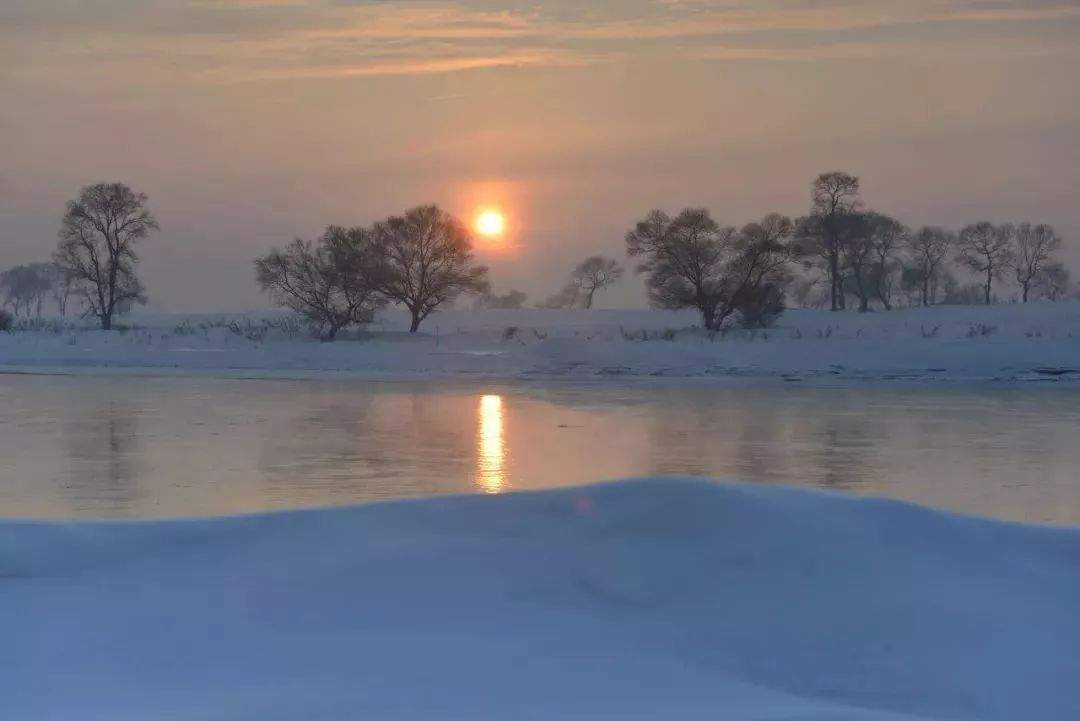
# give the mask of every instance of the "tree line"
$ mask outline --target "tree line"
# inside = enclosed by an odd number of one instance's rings
[[[912,229],[888,215],[863,208],[858,178],[843,172],[821,174],[812,185],[811,213],[796,222],[795,239],[815,262],[806,263],[809,269],[819,271],[817,278],[810,276],[810,284],[819,279],[828,287],[827,303],[832,310],[845,310],[849,296],[858,302],[858,311],[866,312],[874,302],[886,310],[892,309],[898,293],[906,296],[908,303],[926,306],[942,301],[995,303],[995,285],[1010,281],[1017,290],[1020,301],[1027,302],[1034,297],[1058,301],[1069,294],[1069,272],[1056,256],[1063,242],[1052,227],[1047,224],[974,222],[957,232],[933,225]],[[972,286],[962,287],[949,268],[963,268],[979,278],[977,296]]]
[[[1034,298],[1060,300],[1071,294],[1069,272],[1056,256],[1063,243],[1051,225],[975,222],[956,232],[935,225],[912,229],[890,216],[863,206],[858,177],[842,172],[823,173],[812,182],[809,214],[794,219],[775,213],[739,229],[718,224],[705,209],[687,209],[673,217],[655,210],[626,235],[627,255],[640,260],[636,270],[644,276],[651,306],[670,309],[695,308],[701,313],[705,328],[715,330],[735,314],[746,327],[770,324],[783,310],[791,293],[804,305],[826,305],[833,311],[846,310],[852,301],[860,313],[876,307],[890,311],[904,298],[907,305],[929,306],[939,302],[995,303],[995,287],[1005,281],[1012,282],[1022,303]],[[976,287],[961,285],[950,271],[950,266],[965,269],[980,279]]]
[[[719,224],[705,208],[687,208],[674,215],[654,209],[625,234],[625,251],[644,280],[650,306],[666,309],[697,309],[707,330],[715,330],[735,319],[746,327],[770,325],[792,299],[799,305],[858,311],[940,303],[993,303],[1003,282],[1016,289],[1017,300],[1060,300],[1074,293],[1068,271],[1057,257],[1063,241],[1049,224],[975,222],[957,232],[933,225],[912,229],[889,215],[864,207],[858,178],[842,171],[820,174],[811,185],[809,213],[793,219],[775,212],[740,227]],[[415,333],[426,318],[464,294],[474,294],[478,308],[520,308],[527,296],[516,289],[499,296],[491,292],[488,269],[475,261],[470,227],[436,206],[426,204],[367,226],[330,226],[315,240],[297,239],[254,260],[256,281],[275,303],[302,315],[321,338],[332,341],[342,329],[371,322],[379,309],[391,303],[404,306],[411,316],[410,331]],[[79,301],[83,316],[96,318],[103,329],[111,329],[115,317],[147,299],[137,272],[139,243],[161,228],[147,208],[147,196],[119,182],[85,186],[65,208],[52,261],[17,266],[0,273],[0,294],[16,315],[39,314],[48,297],[65,316],[71,297]],[[592,307],[597,294],[619,282],[626,271],[616,259],[592,255],[573,268],[561,289],[539,305],[546,308]],[[951,270],[963,268],[978,280],[963,285]]]

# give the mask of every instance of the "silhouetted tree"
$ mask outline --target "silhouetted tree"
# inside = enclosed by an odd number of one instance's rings
[[[957,262],[980,274],[986,274],[983,286],[985,304],[990,304],[992,300],[992,284],[994,279],[1000,279],[1011,261],[1016,228],[1010,224],[996,225],[985,221],[967,226],[961,231],[958,242],[959,255]]]
[[[50,263],[48,271],[50,282],[50,292],[55,302],[60,316],[65,317],[68,302],[76,281],[73,275],[66,269],[54,263]]]
[[[42,303],[51,288],[50,265],[42,262],[16,266],[0,274],[0,288],[3,292],[5,304],[10,304],[17,317],[21,308],[28,317],[35,309],[37,316],[41,315]]]
[[[581,263],[571,272],[571,282],[577,291],[577,298],[583,308],[591,309],[597,292],[617,283],[622,277],[625,269],[615,260],[599,256],[591,256]]]
[[[757,293],[768,283],[783,284],[785,268],[795,254],[795,247],[789,242],[793,227],[790,219],[777,215],[771,215],[738,231],[733,227],[720,227],[705,209],[686,209],[674,218],[659,210],[653,211],[625,236],[628,254],[642,260],[635,270],[645,275],[650,303],[655,307],[670,309],[695,308],[700,310],[706,329],[715,330],[744,303],[761,301]]]
[[[851,232],[850,215],[857,212],[859,205],[859,181],[857,177],[841,172],[828,172],[817,177],[811,186],[812,200],[810,215],[799,220],[797,234],[805,250],[821,256],[830,284],[830,306],[833,311],[842,309],[845,305],[842,260],[842,244],[844,235]]]
[[[868,310],[872,290],[870,276],[873,264],[874,250],[870,215],[863,213],[850,213],[836,218],[834,224],[843,274],[843,290],[851,289],[859,300],[858,312],[862,313]]]
[[[907,240],[910,233],[907,227],[892,217],[880,213],[872,212],[867,214],[873,258],[871,273],[871,280],[874,287],[876,296],[886,310],[892,310],[892,291],[896,275],[900,265],[896,255]]]
[[[62,222],[58,246],[54,256],[55,263],[70,275],[82,295],[88,312],[99,319],[102,329],[109,330],[118,305],[146,302],[144,289],[135,272],[139,258],[134,249],[137,243],[159,228],[158,223],[146,208],[147,196],[121,183],[101,183],[83,187],[77,199],[68,203]]]
[[[933,303],[933,294],[931,290],[936,282],[940,270],[950,251],[956,244],[956,234],[939,227],[923,227],[918,231],[909,235],[904,243],[909,260],[907,268],[913,271],[912,280],[918,282],[921,288],[921,303],[924,307]]]
[[[483,293],[488,289],[487,268],[476,264],[472,253],[473,239],[470,231],[464,223],[431,204],[408,210],[401,216],[392,217],[376,225],[375,234],[381,260],[380,289],[388,298],[405,306],[411,314],[410,332],[416,332],[421,322],[440,306],[465,292]]]
[[[1044,224],[1036,225],[1025,223],[1017,226],[1015,233],[1014,250],[1009,259],[1010,264],[1015,274],[1016,281],[1021,289],[1022,301],[1026,303],[1029,298],[1029,293],[1033,285],[1039,277],[1040,272],[1052,261],[1053,255],[1061,246],[1061,241],[1052,227]]]
[[[261,288],[269,293],[274,302],[303,316],[323,340],[333,341],[341,329],[371,322],[377,309],[385,303],[378,291],[379,266],[371,231],[360,228],[330,227],[314,242],[297,239],[283,249],[273,249],[265,256],[255,260],[256,277]]]

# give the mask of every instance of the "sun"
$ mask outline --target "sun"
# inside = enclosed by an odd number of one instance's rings
[[[496,210],[485,210],[478,215],[475,222],[476,231],[486,237],[492,238],[500,236],[505,232],[506,226],[506,220],[503,214]]]

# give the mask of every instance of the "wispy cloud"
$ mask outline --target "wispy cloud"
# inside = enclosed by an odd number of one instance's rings
[[[11,0],[0,8],[0,37],[8,47],[9,72],[32,73],[76,60],[84,71],[119,55],[141,59],[141,71],[169,77],[223,82],[432,74],[504,67],[568,67],[599,63],[644,50],[711,60],[810,60],[870,56],[902,43],[905,31],[916,37],[930,28],[955,40],[985,40],[991,52],[996,38],[1021,25],[1058,24],[1041,44],[1041,52],[1067,51],[1080,32],[1080,1],[1059,0],[617,0],[584,3],[568,0],[494,2],[490,0],[180,0],[100,0],[74,5],[53,0]],[[1062,38],[1062,23],[1074,31]],[[865,32],[865,38],[836,37]]]

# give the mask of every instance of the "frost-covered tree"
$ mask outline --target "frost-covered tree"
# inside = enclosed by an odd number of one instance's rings
[[[76,280],[68,270],[52,262],[48,269],[48,275],[50,279],[50,292],[55,303],[60,316],[65,318],[67,311],[67,306],[75,285]]]
[[[617,283],[623,277],[624,269],[616,260],[599,256],[592,256],[580,263],[571,273],[571,282],[577,291],[577,295],[580,305],[586,309],[592,309],[596,293]]]
[[[900,249],[905,243],[910,233],[909,229],[896,219],[884,214],[873,212],[868,214],[868,220],[872,259],[870,280],[876,296],[886,310],[892,310],[892,293],[901,265],[897,257]]]
[[[860,205],[859,195],[860,185],[858,177],[842,172],[830,172],[819,175],[811,185],[811,214],[798,220],[796,233],[805,252],[816,255],[821,259],[830,287],[830,308],[834,311],[845,308],[843,253],[844,238],[851,235],[852,221],[850,216],[858,212]]]
[[[1029,298],[1029,294],[1040,275],[1053,261],[1054,254],[1061,247],[1061,241],[1052,227],[1044,224],[1036,225],[1024,223],[1016,227],[1015,233],[1014,250],[1009,260],[1017,283],[1021,290],[1022,301],[1026,303]]]
[[[379,265],[371,232],[365,229],[330,226],[315,242],[297,239],[283,249],[274,249],[255,261],[256,277],[261,288],[269,294],[274,302],[303,316],[324,341],[333,341],[342,329],[371,322],[377,309],[385,303],[379,292],[378,270]]]
[[[836,219],[835,228],[844,282],[842,290],[853,292],[859,300],[858,312],[862,313],[867,311],[873,290],[870,277],[873,266],[874,250],[872,227],[869,213],[850,213]]]
[[[989,222],[983,221],[965,227],[960,233],[957,246],[959,251],[957,262],[974,272],[984,276],[983,289],[984,304],[992,303],[992,287],[993,281],[1001,278],[1012,260],[1015,235],[1015,227],[1010,224],[995,225]]]
[[[921,288],[921,305],[925,307],[934,302],[934,289],[944,267],[943,265],[952,249],[956,244],[956,234],[941,227],[924,227],[917,231],[908,235],[904,244],[908,260],[905,270],[909,272],[908,278]]]
[[[71,277],[83,298],[88,313],[97,317],[103,329],[110,330],[116,309],[146,301],[145,289],[135,273],[139,259],[135,246],[159,228],[157,221],[147,209],[147,196],[121,183],[100,183],[82,188],[77,199],[69,202],[62,220],[59,243],[54,254],[54,262]]]
[[[1063,263],[1055,261],[1046,264],[1040,268],[1031,283],[1031,292],[1037,298],[1056,302],[1068,298],[1072,289],[1070,273]]]
[[[40,317],[43,301],[52,287],[51,265],[46,263],[33,263],[16,266],[0,274],[0,290],[3,294],[4,303],[11,306],[16,317],[21,309],[28,317],[33,310]]]
[[[716,330],[745,303],[761,301],[759,294],[767,284],[781,285],[787,281],[785,270],[797,250],[790,241],[793,225],[790,219],[775,214],[744,227],[741,231],[729,226],[720,226],[705,209],[685,209],[675,218],[655,209],[626,235],[627,254],[640,260],[636,271],[646,276],[646,285],[650,302],[654,307],[669,309],[695,308],[701,313],[705,327],[710,330]]]
[[[374,231],[380,263],[380,290],[389,299],[405,306],[411,314],[410,332],[416,332],[422,321],[443,304],[451,302],[463,293],[483,293],[489,289],[487,268],[476,263],[473,254],[473,236],[467,225],[434,205],[414,208],[377,224]]]

